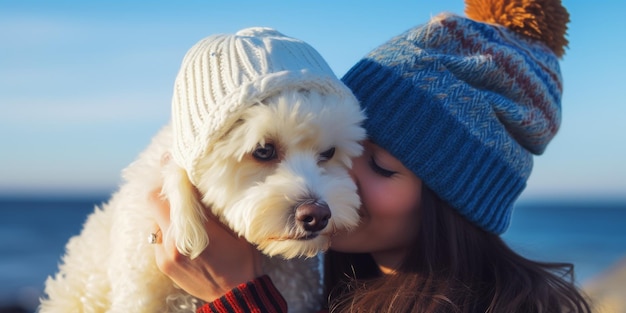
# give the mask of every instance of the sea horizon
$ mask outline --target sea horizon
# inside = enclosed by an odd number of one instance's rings
[[[0,194],[0,277],[0,307],[12,305],[25,308],[25,312],[33,312],[42,294],[45,278],[56,273],[66,243],[70,237],[79,233],[86,218],[96,206],[105,203],[112,195],[103,193],[45,194]],[[577,284],[581,285],[593,279],[626,257],[626,199],[613,198],[607,199],[570,199],[544,198],[519,201],[514,211],[510,227],[501,237],[520,254],[531,259],[548,262],[569,262],[574,264]]]

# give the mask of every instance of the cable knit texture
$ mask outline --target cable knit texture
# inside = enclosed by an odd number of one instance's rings
[[[242,30],[234,34],[223,34],[210,36],[200,41],[189,50],[185,56],[176,79],[172,104],[172,120],[174,135],[173,156],[175,161],[186,170],[192,182],[197,183],[195,163],[206,154],[214,143],[231,128],[244,109],[288,88],[294,88],[306,90],[316,89],[322,92],[354,97],[348,88],[343,85],[317,51],[303,41],[283,35],[275,29],[256,27]]]

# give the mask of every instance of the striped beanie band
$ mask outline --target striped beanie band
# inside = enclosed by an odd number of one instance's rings
[[[197,162],[209,152],[214,143],[222,137],[235,123],[245,109],[289,88],[316,90],[325,93],[339,95],[356,104],[356,100],[351,92],[335,75],[326,62],[316,50],[301,40],[286,36],[271,28],[254,27],[241,30],[234,34],[218,34],[202,39],[187,52],[175,81],[172,105],[173,148],[172,155],[177,164],[186,170],[192,183],[198,184],[196,169]]]
[[[477,226],[492,233],[502,234],[509,225],[513,204],[525,187],[533,165],[532,155],[541,155],[558,130],[561,122],[562,80],[558,62],[567,44],[565,34],[569,15],[558,1],[484,1],[466,1],[466,14],[469,18],[448,14],[437,15],[427,23],[411,29],[376,48],[349,70],[342,79],[358,98],[367,116],[364,126],[371,140],[390,152],[444,200]]]

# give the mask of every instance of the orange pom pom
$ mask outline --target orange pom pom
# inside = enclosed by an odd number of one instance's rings
[[[477,21],[502,25],[516,32],[541,41],[547,45],[558,57],[562,57],[568,44],[566,37],[567,25],[569,21],[569,14],[566,9],[562,6],[560,0],[466,0],[465,14],[470,18]]]

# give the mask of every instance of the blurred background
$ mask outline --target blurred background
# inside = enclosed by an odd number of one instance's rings
[[[391,37],[444,11],[463,14],[464,5],[462,0],[360,1],[134,1],[5,0],[0,2],[0,308],[0,312],[32,312],[36,308],[46,277],[55,273],[67,239],[79,232],[87,214],[97,205],[107,200],[120,183],[120,173],[146,146],[153,135],[168,122],[173,82],[184,53],[198,40],[215,33],[231,33],[245,27],[268,26],[309,43],[323,55],[339,77],[362,56]],[[626,255],[626,127],[623,120],[626,115],[625,79],[626,21],[623,17],[626,1],[610,0],[595,2],[564,0],[571,17],[568,31],[569,47],[561,63],[564,85],[562,128],[543,156],[535,159],[534,172],[514,214],[512,225],[503,237],[520,253],[544,261],[564,261],[574,263],[580,286],[594,285],[619,266]],[[626,279],[610,275],[614,281],[626,286]]]

